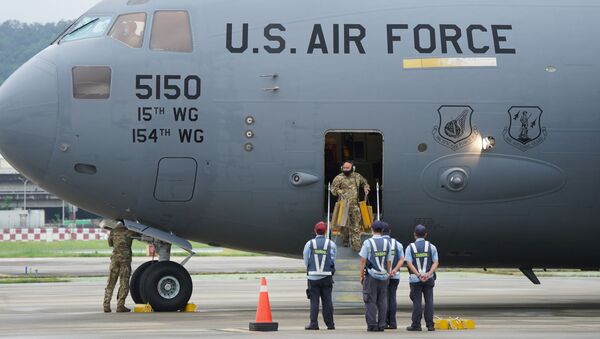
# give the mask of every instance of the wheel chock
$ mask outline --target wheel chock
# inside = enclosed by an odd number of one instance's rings
[[[153,310],[150,304],[136,304],[133,311],[136,313],[152,313],[153,311]]]
[[[136,304],[134,307],[133,312],[138,313],[151,313],[154,311],[153,310],[150,304]],[[187,313],[195,313],[197,309],[197,306],[193,303],[189,303],[181,311]]]
[[[464,330],[475,329],[476,325],[474,320],[470,319],[465,319],[457,317],[455,318],[441,318],[437,317],[434,320],[435,330]]]
[[[435,319],[434,320],[434,326],[436,330],[449,330],[450,328],[450,323],[448,319],[445,319],[437,318]]]
[[[462,319],[464,329],[475,329],[476,325],[475,326],[475,321],[471,319]]]
[[[183,312],[188,313],[195,313],[197,309],[197,306],[193,303],[188,303],[184,309],[183,308]]]

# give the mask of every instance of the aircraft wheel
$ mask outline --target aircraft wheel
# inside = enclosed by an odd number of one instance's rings
[[[141,297],[142,282],[141,278],[143,274],[149,266],[156,263],[159,261],[155,260],[153,261],[149,261],[144,263],[137,268],[132,275],[130,281],[130,293],[133,300],[136,304],[144,304],[147,302]]]
[[[193,288],[191,277],[187,270],[181,265],[177,263],[169,261],[163,261],[150,266],[146,269],[141,278],[141,298],[151,305],[154,311],[161,312],[171,312],[184,309],[188,302],[191,296]]]

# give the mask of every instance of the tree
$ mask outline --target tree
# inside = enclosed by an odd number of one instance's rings
[[[49,23],[45,24],[35,23],[30,24],[12,20],[0,23],[0,84],[10,76],[15,70],[32,57],[47,46],[62,32],[67,28],[70,23],[69,21],[61,21],[57,23]]]

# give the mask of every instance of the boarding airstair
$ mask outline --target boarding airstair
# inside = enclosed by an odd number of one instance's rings
[[[328,225],[331,239],[336,243],[337,249],[337,253],[335,263],[335,269],[333,295],[334,306],[342,306],[355,307],[363,304],[362,290],[362,286],[360,282],[360,256],[352,250],[351,246],[344,246],[341,235],[339,235],[339,230],[334,230],[331,224],[332,216],[331,211],[328,209]],[[380,189],[379,183],[377,183],[377,219],[380,219],[379,199]],[[361,238],[361,244],[372,235],[369,233],[362,233]],[[328,195],[328,206],[331,206],[330,199],[332,195]],[[328,192],[332,191],[329,183]]]
[[[332,238],[337,246],[337,252],[335,264],[336,270],[334,277],[333,300],[335,306],[349,307],[358,306],[363,304],[362,291],[362,287],[360,283],[360,256],[349,247],[344,247],[340,236],[333,236]],[[363,240],[368,238],[371,234],[363,234]]]

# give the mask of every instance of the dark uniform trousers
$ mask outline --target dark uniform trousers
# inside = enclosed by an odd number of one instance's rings
[[[388,305],[387,294],[387,289],[389,280],[379,280],[372,277],[367,274],[365,277],[363,284],[363,297],[365,305],[365,316],[368,327],[377,327],[382,328],[386,325]]]
[[[397,309],[397,290],[400,280],[398,279],[390,279],[389,282],[388,289],[387,294],[388,292],[388,304],[387,321],[387,325],[394,327],[397,327],[396,315]]]
[[[412,327],[421,327],[421,320],[424,312],[425,321],[428,328],[434,326],[433,316],[434,312],[433,291],[435,284],[435,280],[432,278],[425,282],[410,283],[410,298],[413,302],[412,323]],[[423,312],[422,299],[425,298],[425,308]]]
[[[332,298],[333,279],[331,275],[318,280],[308,280],[310,296],[310,326],[318,327],[319,304],[322,300],[323,314],[324,320],[327,327],[333,327],[334,323],[333,312],[334,312]]]

